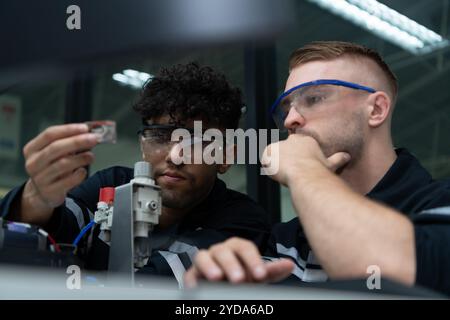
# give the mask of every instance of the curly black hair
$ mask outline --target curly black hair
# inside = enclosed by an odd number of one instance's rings
[[[224,129],[228,128],[237,129],[243,106],[241,89],[231,86],[224,75],[207,66],[201,67],[196,63],[192,62],[184,65],[179,64],[166,68],[161,68],[157,75],[144,85],[141,95],[138,101],[132,108],[139,113],[143,120],[148,120],[165,115],[169,115],[172,121],[181,126],[189,119],[200,119],[210,126],[216,126]]]

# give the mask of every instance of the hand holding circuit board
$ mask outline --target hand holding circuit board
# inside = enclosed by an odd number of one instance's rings
[[[20,216],[24,221],[28,221],[38,225],[46,225],[53,213],[55,208],[64,203],[68,191],[82,183],[88,174],[86,169],[94,160],[93,148],[100,143],[115,143],[117,139],[116,128],[116,122],[109,121],[92,121],[85,123],[77,123],[52,126],[46,129],[27,143],[23,150],[25,161],[25,169],[29,177],[22,194]]]

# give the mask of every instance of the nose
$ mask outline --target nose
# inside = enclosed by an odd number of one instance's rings
[[[165,150],[165,160],[169,165],[180,166],[184,165],[187,160],[186,161],[187,155],[188,154],[184,154],[185,149],[184,151],[182,147],[181,147],[179,143],[170,143],[172,144],[168,144],[166,149]]]
[[[296,131],[294,130],[298,127],[302,127],[304,126],[306,121],[303,115],[298,112],[295,107],[291,107],[286,118],[285,117],[284,125],[286,129],[291,132]]]

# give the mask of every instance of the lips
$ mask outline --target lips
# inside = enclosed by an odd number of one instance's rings
[[[183,179],[187,179],[184,176],[175,171],[167,170],[162,173],[163,176],[166,176],[174,178]]]
[[[181,174],[175,171],[170,170],[166,170],[159,176],[164,182],[173,183],[179,182],[187,179]]]

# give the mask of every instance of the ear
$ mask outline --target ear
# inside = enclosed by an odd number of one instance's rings
[[[139,144],[139,149],[141,153],[142,157],[143,160],[144,158],[144,153],[141,141],[140,142],[140,138],[138,142]]]
[[[217,169],[218,173],[223,174],[227,172],[231,166],[236,160],[237,154],[236,156],[237,149],[237,145],[235,144],[231,144],[233,145],[227,145],[225,150],[224,151],[224,160],[225,160],[223,164],[219,164],[217,165]],[[232,157],[231,162],[227,161],[230,156],[230,159],[232,155]]]
[[[140,149],[142,157],[142,158],[145,162],[145,155],[142,144],[140,137],[139,139],[139,143],[138,141]]]
[[[391,100],[385,92],[379,91],[370,95],[369,100],[369,106],[368,123],[370,127],[375,128],[381,126],[388,118],[390,114],[391,110]]]
[[[217,165],[217,171],[219,174],[223,174],[227,172],[231,166],[231,164],[219,164],[221,165]]]

